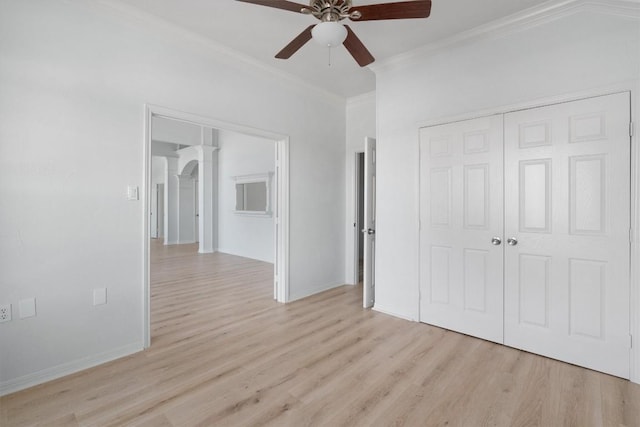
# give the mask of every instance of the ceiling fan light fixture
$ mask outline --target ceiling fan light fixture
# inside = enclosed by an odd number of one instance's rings
[[[330,22],[322,22],[313,27],[312,34],[313,39],[319,44],[326,47],[335,47],[343,44],[347,36],[347,29],[342,24],[332,21]]]

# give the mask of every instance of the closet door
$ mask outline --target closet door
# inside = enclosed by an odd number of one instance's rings
[[[503,232],[503,116],[499,115],[420,129],[420,321],[501,343],[503,339],[503,248],[501,242]]]
[[[629,254],[630,204],[630,141],[629,134],[630,102],[629,93],[623,93],[505,114],[505,241],[505,288],[505,344],[629,379]]]

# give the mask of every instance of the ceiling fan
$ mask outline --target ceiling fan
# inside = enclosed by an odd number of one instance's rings
[[[343,44],[359,65],[363,67],[372,63],[375,59],[348,25],[344,25],[338,22],[348,18],[353,21],[363,21],[416,18],[425,18],[430,15],[431,5],[431,0],[416,0],[358,6],[352,6],[352,0],[310,0],[308,6],[290,1],[278,0],[236,0],[243,2],[271,7],[314,16],[322,22],[308,27],[279,52],[274,57],[281,59],[288,59],[312,38],[325,46],[334,47]]]

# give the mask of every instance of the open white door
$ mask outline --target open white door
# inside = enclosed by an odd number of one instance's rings
[[[366,309],[374,306],[375,286],[375,208],[376,204],[375,200],[376,188],[376,140],[373,138],[365,138],[365,178],[364,191],[365,195],[364,206],[364,228],[361,230],[364,235],[364,250],[363,305]]]

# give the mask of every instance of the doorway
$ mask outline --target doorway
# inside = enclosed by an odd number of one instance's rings
[[[274,299],[283,303],[289,301],[289,241],[288,237],[289,227],[289,163],[289,138],[284,135],[226,122],[219,120],[152,105],[146,105],[144,148],[145,158],[144,171],[145,181],[143,190],[145,218],[143,242],[144,253],[143,302],[143,323],[145,348],[151,346],[150,268],[150,212],[152,204],[152,125],[154,119],[171,120],[197,126],[202,130],[200,146],[196,151],[200,155],[198,164],[202,165],[202,153],[212,153],[216,148],[206,142],[205,128],[223,130],[270,140],[275,143],[275,168],[273,179],[273,205],[274,233],[275,239],[273,279]],[[217,182],[217,174],[213,174],[205,168],[199,167],[197,191],[199,195],[197,199],[198,206],[195,210],[198,220],[197,230],[201,236],[205,229],[211,230],[213,222],[204,218],[210,218],[214,211],[206,212],[205,198],[201,196],[204,191],[204,182]],[[188,178],[179,174],[177,160],[167,157],[168,163],[173,163],[174,176],[181,178]],[[164,206],[169,202],[165,193]],[[163,214],[166,223],[167,208]],[[203,244],[201,237],[200,248]],[[170,175],[172,169],[168,168]]]
[[[365,151],[355,153],[354,162],[353,201],[354,205],[353,236],[353,284],[363,284],[363,308],[372,308],[375,301],[375,241],[376,219],[376,142],[375,138],[366,137],[364,143]]]

